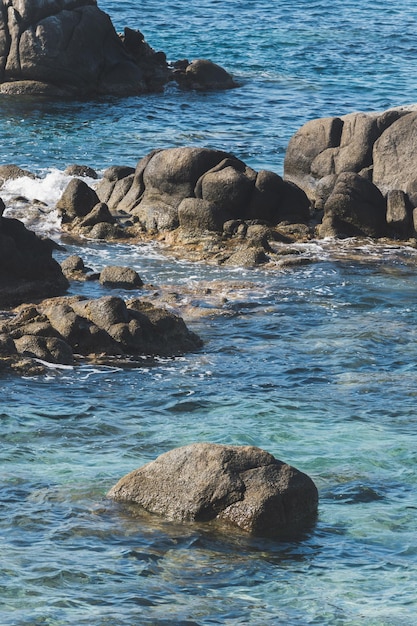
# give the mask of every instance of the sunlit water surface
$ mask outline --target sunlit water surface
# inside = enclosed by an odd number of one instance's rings
[[[414,249],[377,248],[365,242],[339,244],[313,242],[299,251],[314,262],[285,270],[236,270],[168,260],[156,246],[86,244],[57,252],[57,259],[78,252],[94,270],[109,264],[130,264],[148,284],[192,287],[204,281],[226,289],[228,283],[241,286],[222,301],[222,312],[188,320],[189,326],[202,337],[205,346],[197,353],[125,370],[115,367],[58,368],[39,378],[1,377],[0,464],[0,622],[3,626],[240,624],[408,626],[415,624],[417,559],[416,487],[417,257]],[[25,99],[0,101],[0,162],[18,164],[43,176],[39,182],[22,179],[0,191],[11,209],[34,228],[57,237],[57,218],[52,209],[68,179],[61,173],[68,163],[85,163],[100,171],[111,164],[133,165],[152,148],[194,144],[230,150],[254,167],[281,172],[288,137],[309,118],[358,110],[376,110],[416,101],[416,6],[412,3],[297,2],[255,2],[202,0],[196,7],[184,2],[100,1],[120,31],[125,25],[140,28],[152,46],[166,51],[169,59],[207,57],[227,67],[243,85],[229,93],[189,94],[170,86],[163,95],[73,103]],[[171,448],[196,441],[258,445],[309,474],[319,487],[320,501],[318,525],[300,542],[282,544],[238,534],[222,535],[210,528],[169,524],[152,517],[135,517],[104,499],[107,491],[121,476]],[[11,199],[20,193],[47,203],[42,215]],[[72,284],[70,292],[96,296],[104,293],[96,283]]]

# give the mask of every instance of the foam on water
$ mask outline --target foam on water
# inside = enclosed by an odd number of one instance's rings
[[[56,235],[60,230],[61,221],[56,208],[56,204],[72,177],[54,167],[38,174],[35,178],[26,176],[5,181],[1,187],[0,194],[6,206],[5,217],[12,217],[20,220],[37,233],[44,235]],[[92,180],[86,179],[87,184],[92,184]]]

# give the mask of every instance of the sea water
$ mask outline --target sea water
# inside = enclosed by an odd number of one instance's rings
[[[96,271],[109,264],[131,264],[146,282],[177,289],[211,285],[219,297],[212,312],[210,301],[198,302],[207,314],[187,319],[189,327],[201,336],[205,345],[199,352],[130,369],[90,366],[51,368],[46,376],[19,378],[2,374],[0,417],[0,622],[1,626],[241,624],[408,626],[415,624],[417,559],[416,531],[417,255],[413,248],[379,247],[369,242],[313,242],[295,249],[304,264],[270,271],[213,267],[168,259],[156,245],[132,246],[87,242],[57,252],[58,261],[76,252]],[[68,181],[63,169],[70,163],[87,164],[99,172],[113,164],[133,165],[151,149],[188,145],[214,147],[230,151],[256,169],[267,168],[282,174],[285,149],[290,136],[308,119],[360,110],[380,110],[417,101],[416,4],[411,2],[297,2],[222,0],[146,2],[102,0],[98,5],[109,13],[117,29],[139,28],[153,47],[165,51],[169,59],[207,57],[227,68],[242,86],[222,93],[185,93],[170,84],[162,94],[122,99],[103,98],[90,102],[51,102],[41,99],[0,99],[0,163],[15,163],[39,175],[36,181],[24,177],[0,190],[10,214],[21,217],[31,228],[59,239],[59,222],[53,206]],[[205,527],[171,524],[157,518],[135,517],[104,499],[106,492],[121,476],[171,448],[197,441],[259,446],[310,475],[319,487],[320,502],[317,526],[299,542],[279,543],[238,534],[223,535]],[[92,296],[104,294],[96,283],[72,284],[70,292]],[[42,200],[42,211],[30,209],[18,196]]]

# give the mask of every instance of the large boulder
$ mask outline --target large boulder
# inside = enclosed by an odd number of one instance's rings
[[[128,170],[125,177],[116,177],[112,170],[105,174],[96,191],[100,200],[107,202],[113,211],[128,212],[147,232],[154,233],[173,230],[179,227],[193,231],[221,231],[223,224],[231,219],[261,220],[273,226],[285,220],[294,223],[307,222],[310,216],[309,209],[310,204],[305,193],[294,184],[269,171],[255,171],[233,155],[219,150],[191,147],[154,150],[138,162],[134,176]],[[121,194],[122,189],[126,190],[125,195]]]
[[[160,90],[169,77],[165,56],[154,52],[143,40],[143,36],[139,33],[136,37],[129,32],[123,38],[118,36],[108,15],[99,9],[95,0],[5,0],[0,16],[0,92],[16,94],[22,93],[70,96],[105,94],[128,95]]]
[[[269,453],[253,446],[230,446],[207,443],[197,443],[172,450],[160,456],[155,460],[123,477],[108,493],[108,497],[119,502],[136,503],[148,511],[165,517],[170,520],[204,522],[215,520],[221,524],[234,526],[254,535],[282,538],[294,537],[311,526],[317,516],[318,494],[315,485],[309,477],[293,467],[276,459]]]
[[[3,202],[0,198],[0,306],[4,308],[15,306],[29,300],[43,298],[64,293],[68,287],[68,282],[63,273],[60,266],[52,256],[54,245],[51,241],[42,239],[28,229],[19,220],[2,217],[5,207]]]
[[[360,236],[378,238],[387,234],[386,211],[386,202],[378,188],[369,181],[359,175],[352,172],[345,172],[338,176],[334,188],[325,205],[323,221],[319,229],[320,236]]]

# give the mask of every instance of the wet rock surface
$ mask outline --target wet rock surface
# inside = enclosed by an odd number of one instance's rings
[[[5,308],[17,305],[30,299],[47,297],[64,293],[68,286],[68,282],[63,273],[59,264],[53,259],[52,252],[55,246],[51,240],[42,239],[26,228],[23,223],[15,219],[3,217],[5,207],[3,202],[0,198],[0,307]]]

